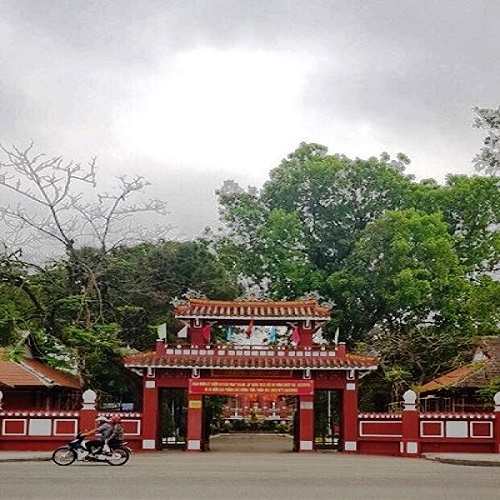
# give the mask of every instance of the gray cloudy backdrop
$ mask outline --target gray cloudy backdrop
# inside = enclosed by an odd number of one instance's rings
[[[243,185],[261,186],[274,166],[303,140],[326,144],[331,152],[362,157],[402,151],[413,159],[408,171],[419,178],[432,177],[442,181],[447,173],[473,173],[471,159],[481,146],[481,133],[471,128],[473,106],[496,107],[500,104],[500,3],[496,0],[289,0],[136,0],[0,0],[0,143],[24,146],[34,139],[37,149],[83,162],[97,155],[102,178],[120,174],[144,174],[153,184],[149,194],[167,199],[178,236],[192,237],[216,218],[215,190],[229,177]]]

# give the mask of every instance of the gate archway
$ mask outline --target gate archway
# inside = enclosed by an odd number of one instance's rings
[[[330,319],[330,311],[313,300],[282,302],[260,301],[218,301],[191,299],[175,309],[176,318],[186,323],[187,339],[175,345],[168,345],[162,340],[157,340],[156,351],[129,357],[124,360],[125,365],[143,376],[144,427],[143,449],[159,449],[158,418],[159,390],[168,387],[178,387],[187,390],[187,420],[186,451],[204,451],[206,439],[206,429],[203,399],[205,395],[214,394],[238,395],[243,394],[277,394],[297,397],[297,410],[296,451],[305,452],[315,450],[315,391],[337,391],[342,401],[340,417],[341,436],[340,451],[355,452],[357,448],[357,424],[358,412],[357,401],[358,381],[364,375],[377,368],[377,359],[353,355],[346,352],[345,344],[331,345],[315,344],[314,333]],[[290,342],[285,344],[236,345],[230,342],[215,344],[211,342],[211,328],[215,325],[227,327],[245,326],[250,339],[254,328],[258,326],[291,327]]]

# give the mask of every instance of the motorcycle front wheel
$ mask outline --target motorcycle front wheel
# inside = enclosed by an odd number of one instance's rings
[[[123,448],[117,448],[112,450],[112,456],[106,459],[107,463],[113,466],[120,466],[125,464],[129,460],[130,456],[130,455],[129,451]]]
[[[53,452],[52,459],[53,462],[60,466],[67,466],[72,464],[77,458],[77,453],[69,447],[60,447]]]

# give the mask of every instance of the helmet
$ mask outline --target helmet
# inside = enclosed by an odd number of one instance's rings
[[[111,422],[116,423],[121,422],[121,417],[119,416],[114,416],[111,418]]]
[[[96,418],[96,422],[106,422],[107,420],[107,418],[103,416],[99,416]]]

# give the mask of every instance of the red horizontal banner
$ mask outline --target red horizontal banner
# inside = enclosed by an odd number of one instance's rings
[[[191,379],[189,382],[189,394],[214,395],[248,395],[252,394],[259,395],[269,394],[297,396],[298,395],[314,395],[314,389],[313,380],[282,380],[250,379]]]

